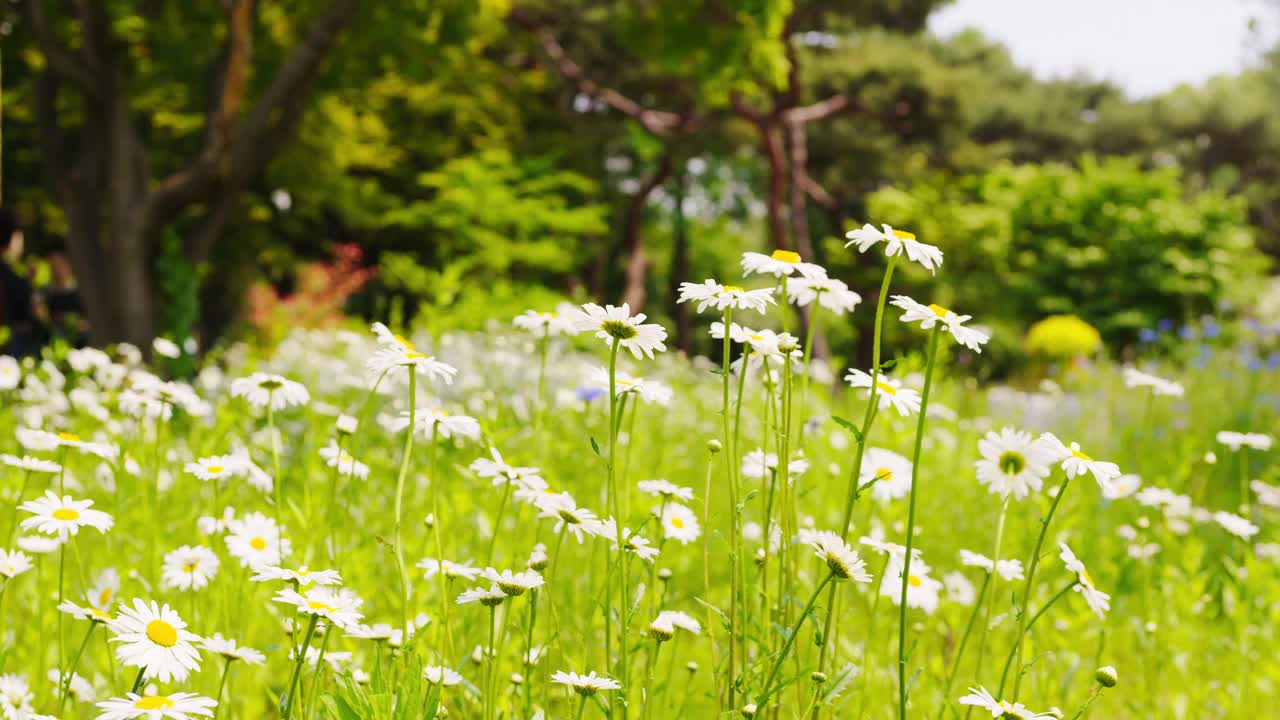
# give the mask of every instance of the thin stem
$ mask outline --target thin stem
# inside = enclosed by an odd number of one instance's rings
[[[710,551],[712,534],[708,530],[703,536],[703,595],[707,602],[707,621],[706,626],[708,642],[710,646],[713,658],[720,656],[719,648],[716,642],[714,628],[717,620],[710,604],[710,592],[711,588],[710,577]],[[714,466],[715,451],[709,450],[704,485],[702,523],[702,528],[709,528],[708,522],[711,502],[711,482]],[[719,685],[719,675],[715,672],[713,667],[711,672],[716,691],[716,699],[723,699]]]
[[[513,482],[509,477],[504,484],[504,488],[495,520],[491,537],[487,548],[485,564],[486,567],[491,566],[496,542],[502,523],[508,500],[511,493]]]
[[[291,712],[295,704],[296,694],[303,664],[305,660],[306,652],[310,645],[319,619],[318,615],[311,615],[302,646],[297,647],[295,665],[290,682],[290,689],[284,700],[284,705],[282,709],[282,720],[288,720],[291,716]]]
[[[730,375],[732,307],[727,305],[723,310],[722,377],[722,417],[726,471],[729,489],[731,531],[730,533],[733,549],[730,589],[729,638],[728,669],[727,674],[728,704],[730,708],[735,706],[735,682],[737,653],[736,649],[739,611],[738,605],[741,579],[737,570],[739,561],[738,547],[740,534],[737,525],[738,488],[735,479],[735,466],[738,460],[730,425]],[[744,351],[741,370],[745,375],[748,358]]]
[[[130,692],[137,695],[143,687],[145,682],[145,677],[146,667],[140,668],[133,684]]]
[[[1056,602],[1070,591],[1079,583],[1074,579],[1062,588],[1021,628],[1018,645],[1011,650],[1002,671],[999,691],[996,696],[1002,696],[1008,673],[1014,661],[1016,652],[1018,665],[1021,666],[1021,639],[1028,632],[1038,619],[1048,611]],[[1015,678],[1015,690],[1018,683]],[[1017,677],[1022,675],[1020,670]],[[1016,702],[1015,699],[1009,702]]]
[[[417,422],[416,417],[416,368],[409,365],[409,420],[401,463],[397,478],[394,508],[394,533],[397,568],[400,581],[402,602],[401,607],[401,618],[405,644],[409,642],[410,635],[409,612],[410,582],[404,559],[402,532],[402,513],[404,488],[412,453]],[[443,575],[443,556],[439,559],[440,567],[440,574]],[[433,476],[431,480],[433,488],[439,480]]]
[[[628,575],[626,564],[623,530],[624,520],[620,512],[620,501],[617,483],[617,440],[619,419],[616,377],[618,352],[621,340],[615,336],[611,344],[609,363],[609,389],[610,407],[608,449],[609,457],[607,465],[609,502],[615,521],[615,525],[619,572],[619,598],[618,615],[619,631],[618,635],[620,675],[622,690],[619,703],[623,720],[627,716],[630,686],[627,679],[629,663],[629,655],[626,635],[628,624]]]
[[[492,715],[494,700],[493,695],[495,684],[496,666],[495,641],[496,605],[489,605],[488,642],[486,648],[486,664],[485,687],[482,700],[484,720],[489,720]]]
[[[575,717],[577,720],[581,720],[584,714],[587,699],[585,695],[580,695],[578,707]]]
[[[16,501],[13,505],[10,515],[10,526],[7,544],[11,546],[16,536],[16,532],[19,524],[18,519],[19,508],[23,503],[23,499],[27,491],[31,474],[31,470],[24,471],[22,484]]]
[[[980,632],[975,667],[981,672],[985,658],[985,652],[990,630],[991,615],[996,595],[996,589],[994,585],[998,584],[998,580],[992,578],[990,574],[987,579],[993,586],[986,602],[983,626]],[[994,545],[992,572],[996,571],[1000,560],[1003,535],[1011,495],[1006,495],[997,524]],[[959,657],[957,657],[957,669],[959,664]],[[949,698],[949,692],[945,697]]]
[[[222,698],[227,683],[230,667],[234,658],[226,657],[224,666],[219,683],[218,690],[215,698],[216,704],[214,708],[213,720],[217,720],[222,703]]]
[[[984,603],[988,589],[992,583],[992,576],[996,573],[992,572],[987,573],[978,593],[973,610],[967,623],[954,657],[952,667],[947,679],[943,694],[943,702],[938,715],[939,720],[944,717],[946,706],[970,636]]]
[[[1051,521],[1058,508],[1071,480],[1070,476],[1064,474],[1064,479],[1054,498],[1047,516],[1043,519],[1034,550],[1029,560],[1024,589],[1019,607],[1019,617],[1020,621],[1018,634],[1013,651],[1016,655],[1018,664],[1021,665],[1024,638],[1029,626],[1027,622],[1027,612],[1035,573],[1038,567],[1042,548]],[[1020,683],[1021,673],[1019,673],[1014,682],[1012,702],[1016,702]],[[999,695],[1003,696],[1005,677],[1002,673]]]
[[[1071,720],[1078,720],[1085,715],[1095,700],[1101,695],[1103,688],[1101,685],[1096,685],[1086,701],[1077,711],[1073,716]]]
[[[930,338],[924,385],[922,392],[913,457],[911,489],[909,495],[909,506],[902,574],[899,613],[898,678],[899,684],[898,720],[906,720],[907,689],[906,684],[906,613],[916,509],[916,502],[919,484],[918,477],[921,458],[923,437],[927,416],[927,412],[939,340],[943,325],[940,321],[934,325]]]
[[[96,622],[90,622],[89,628],[84,637],[68,668],[62,670],[62,674],[60,678],[60,688],[58,708],[58,714],[61,715],[67,697],[70,691],[71,679],[85,650],[91,639],[93,631],[97,624]]]
[[[441,625],[444,636],[446,656],[452,656],[453,651],[452,630],[449,620],[449,607],[448,576],[443,571],[445,558],[442,536],[440,532],[441,518],[439,499],[440,490],[443,483],[438,474],[438,445],[437,426],[433,424],[430,438],[429,461],[430,484],[432,499],[432,520],[431,527],[439,563],[441,616],[444,621]]]
[[[772,694],[774,681],[782,665],[794,644],[795,639],[799,632],[803,623],[810,613],[821,592],[835,577],[835,573],[829,572],[815,589],[789,633],[779,654],[775,661],[764,685],[764,689],[757,698],[757,703],[764,704]]]

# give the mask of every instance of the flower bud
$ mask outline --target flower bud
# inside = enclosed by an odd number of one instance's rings
[[[674,637],[675,629],[673,625],[664,621],[655,621],[648,626],[647,632],[650,637],[660,643],[671,640]]]
[[[658,570],[657,574],[657,578],[661,581],[666,582],[670,580],[673,575],[672,571],[668,568],[665,567]]]
[[[699,668],[698,664],[694,661],[689,661],[686,666],[686,670],[690,673],[696,673]]]
[[[715,454],[720,452],[723,448],[722,443],[717,439],[713,438],[707,442],[707,448],[710,453]]]
[[[336,432],[340,435],[349,435],[354,434],[359,423],[355,417],[344,414],[340,414],[335,423]]]
[[[813,671],[810,676],[812,683],[819,685],[825,684],[828,680],[827,674],[820,671]]]
[[[757,705],[754,703],[750,703],[742,707],[741,712],[742,716],[749,719],[754,717],[757,712]]]
[[[1112,688],[1116,686],[1118,682],[1118,677],[1116,669],[1112,666],[1105,666],[1097,669],[1095,673],[1095,680],[1104,687],[1108,688]]]

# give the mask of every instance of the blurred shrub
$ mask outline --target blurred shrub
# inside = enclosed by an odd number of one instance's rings
[[[1187,319],[1212,310],[1223,300],[1236,305],[1257,295],[1269,261],[1255,248],[1242,199],[1217,192],[1187,193],[1177,168],[1149,170],[1128,159],[1115,158],[1099,161],[1087,156],[1073,166],[1059,164],[1000,166],[985,174],[954,179],[939,176],[904,188],[881,189],[867,198],[870,218],[916,231],[923,240],[940,245],[946,254],[946,270],[938,275],[935,294],[947,296],[948,305],[974,315],[979,322],[1023,328],[1049,315],[1074,315],[1095,327],[1112,350],[1134,343],[1140,330],[1163,318]]]
[[[1028,331],[1024,343],[1027,352],[1032,355],[1058,359],[1093,355],[1101,348],[1102,338],[1097,329],[1077,316],[1073,315],[1054,315],[1034,323]]]
[[[359,246],[353,243],[339,243],[331,246],[331,260],[327,262],[310,262],[299,266],[295,274],[293,292],[284,295],[275,287],[262,281],[250,287],[247,299],[247,322],[261,343],[274,346],[293,329],[336,327],[347,321],[344,311],[348,298],[361,289],[377,272],[377,268],[363,266],[363,254]]]

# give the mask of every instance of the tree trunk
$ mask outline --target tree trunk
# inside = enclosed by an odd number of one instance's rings
[[[674,210],[673,215],[673,251],[669,279],[668,296],[670,300],[670,313],[675,325],[675,345],[678,350],[687,354],[691,351],[691,323],[688,304],[677,302],[680,282],[693,280],[690,276],[689,249],[686,220],[683,209],[686,187],[686,176],[683,169],[675,174],[673,185]]]
[[[658,164],[646,178],[628,205],[624,225],[624,247],[627,254],[627,262],[625,272],[625,283],[622,301],[630,306],[632,313],[639,311],[643,306],[647,297],[645,284],[649,265],[643,242],[642,231],[645,210],[650,196],[669,176],[672,166],[672,153],[668,149],[660,159]]]
[[[787,169],[783,151],[783,144],[780,130],[773,122],[761,121],[757,126],[768,163],[768,173],[767,216],[770,245],[777,250],[791,250],[791,245],[787,235],[786,226],[784,193],[786,184]]]

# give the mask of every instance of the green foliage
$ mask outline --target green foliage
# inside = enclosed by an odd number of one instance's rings
[[[199,295],[199,277],[195,267],[182,251],[181,240],[171,228],[162,241],[160,253],[156,259],[156,274],[162,299],[160,304],[161,316],[161,336],[172,340],[181,346],[187,338],[194,337],[200,312]],[[179,377],[188,377],[194,370],[193,358],[185,352],[178,358],[168,360],[169,370]]]
[[[868,197],[869,214],[876,219],[916,231],[925,240],[939,244],[947,254],[946,300],[986,322],[1025,326],[1049,314],[1075,314],[1097,327],[1112,348],[1133,342],[1139,330],[1163,319],[1183,319],[1213,310],[1220,301],[1246,302],[1257,293],[1268,261],[1255,249],[1243,201],[1215,191],[1187,192],[1178,168],[1146,171],[1133,160],[1084,158],[1076,165],[1002,165],[988,173],[950,182],[941,177],[907,187],[881,190]],[[999,300],[993,303],[986,291],[1000,287]]]

